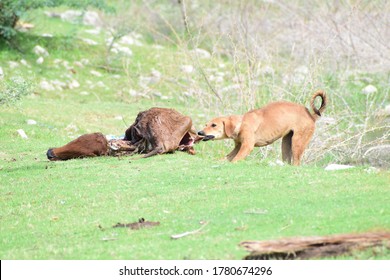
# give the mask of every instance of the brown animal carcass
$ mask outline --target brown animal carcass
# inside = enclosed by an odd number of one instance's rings
[[[191,118],[183,115],[173,109],[161,108],[153,108],[139,113],[134,123],[126,130],[124,139],[112,140],[107,140],[103,134],[99,133],[85,134],[74,140],[62,147],[49,149],[47,153],[48,160],[66,160],[76,158],[90,157],[108,155],[114,156],[123,155],[144,154],[144,157],[149,157],[158,154],[170,153],[176,150],[185,151],[191,154],[195,154],[193,144],[201,139],[196,135],[196,131],[192,124]]]

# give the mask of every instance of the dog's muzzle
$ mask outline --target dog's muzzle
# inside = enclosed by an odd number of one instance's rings
[[[203,137],[202,140],[203,141],[207,141],[212,139],[216,137],[213,135],[206,135],[204,131],[200,131],[199,130],[198,135]]]

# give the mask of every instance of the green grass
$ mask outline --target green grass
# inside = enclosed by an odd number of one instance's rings
[[[344,171],[328,172],[321,167],[310,166],[294,167],[269,167],[267,161],[252,157],[245,161],[234,164],[219,160],[227,148],[214,143],[199,143],[196,148],[199,154],[192,156],[181,152],[139,160],[131,158],[101,158],[55,162],[46,161],[45,152],[49,147],[62,145],[71,139],[64,130],[68,122],[73,122],[79,129],[80,134],[93,131],[118,134],[124,131],[124,124],[113,117],[117,114],[124,114],[129,121],[141,107],[134,105],[104,102],[89,105],[67,102],[61,105],[62,111],[52,111],[58,100],[26,99],[16,108],[1,109],[0,137],[2,141],[0,157],[1,239],[0,255],[2,259],[241,259],[247,253],[237,245],[243,240],[265,240],[291,236],[310,236],[389,229],[390,225],[390,191],[389,187],[390,173],[386,171],[376,174],[366,173],[364,167]],[[141,217],[151,221],[159,221],[161,226],[135,231],[122,228],[112,228],[117,222],[126,223],[137,221]],[[372,254],[357,254],[347,258],[362,258],[389,259],[389,251],[383,250]],[[172,241],[169,236],[201,228],[201,222],[208,223],[200,233]],[[22,139],[15,133],[17,128],[23,128],[30,137],[27,141]],[[38,125],[30,126],[25,123],[26,118],[37,119]],[[265,214],[247,214],[259,210]],[[115,108],[115,114],[108,113],[110,108]]]
[[[306,236],[336,234],[390,229],[390,172],[368,173],[365,165],[344,171],[324,172],[324,165],[333,159],[327,154],[324,160],[300,167],[283,166],[271,167],[269,163],[275,161],[280,153],[271,151],[266,159],[255,152],[244,161],[234,164],[220,160],[229,152],[231,143],[217,142],[199,143],[196,147],[197,155],[191,156],[181,152],[137,160],[132,157],[116,158],[105,157],[61,162],[48,162],[46,152],[49,147],[61,146],[81,134],[100,131],[106,134],[121,135],[134,120],[138,112],[154,106],[170,107],[191,116],[198,129],[221,108],[213,110],[214,100],[205,96],[180,100],[181,92],[194,85],[178,70],[179,66],[191,63],[186,55],[172,45],[157,49],[147,43],[142,47],[131,46],[134,54],[128,61],[122,58],[112,60],[110,71],[103,70],[105,46],[88,46],[79,40],[87,28],[44,17],[41,11],[34,11],[29,16],[37,25],[31,34],[20,34],[18,40],[23,43],[24,54],[2,44],[0,48],[1,64],[6,77],[21,76],[38,84],[43,79],[64,79],[64,68],[55,68],[55,59],[67,60],[71,64],[87,57],[92,63],[69,75],[80,82],[80,88],[46,92],[37,86],[34,93],[12,107],[0,106],[0,259],[242,259],[247,253],[237,245],[244,240],[265,240],[294,236]],[[163,80],[150,87],[173,99],[163,100],[152,95],[148,98],[134,98],[123,92],[131,87],[139,91],[138,79],[140,75],[148,75],[153,68],[162,73]],[[335,76],[325,77],[331,81],[327,85],[335,90],[339,87],[351,89],[343,97],[356,109],[363,109],[362,95],[353,95],[353,81],[342,81]],[[337,258],[342,259],[390,259],[390,252],[383,247]],[[114,224],[135,222],[142,217],[150,221],[160,221],[160,226],[135,231],[124,228],[112,228]],[[258,93],[261,105],[272,99],[270,83],[279,83],[278,79],[270,81],[265,77]],[[48,49],[50,55],[42,66],[35,64],[37,57],[30,50],[38,44]],[[32,68],[20,66],[11,70],[6,61],[25,59]],[[174,241],[170,236],[198,229],[206,223],[201,232]],[[327,114],[331,115],[342,109],[332,98]],[[102,81],[109,87],[89,89],[88,79],[93,83]],[[204,67],[216,67],[221,61],[202,61]],[[16,129],[23,129],[30,138],[21,139]],[[196,71],[192,79],[202,85],[204,81]],[[101,78],[90,75],[90,70],[98,70],[104,74]],[[39,38],[40,33],[54,33],[54,38]],[[37,121],[37,125],[27,125],[28,118]],[[89,91],[91,95],[80,95],[80,91]],[[102,35],[96,38],[89,37],[103,43]],[[377,88],[386,90],[382,81]],[[226,69],[234,69],[228,60]],[[380,81],[381,74],[372,78]],[[279,142],[273,148],[279,151]],[[124,122],[116,117],[123,116]],[[225,82],[229,85],[229,75]],[[174,82],[166,78],[176,78]],[[206,90],[201,94],[211,94]]]

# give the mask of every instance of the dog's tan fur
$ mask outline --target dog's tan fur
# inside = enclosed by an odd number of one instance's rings
[[[292,165],[300,165],[302,155],[311,139],[315,129],[315,123],[325,109],[327,102],[326,94],[320,90],[313,94],[310,104],[313,113],[310,113],[308,109],[302,105],[290,102],[282,101],[271,103],[259,109],[252,110],[241,116],[218,117],[208,122],[203,130],[198,133],[206,140],[216,140],[229,138],[235,140],[235,148],[227,155],[227,159],[232,162],[244,159],[250,154],[254,147],[259,147],[268,145],[282,137],[282,159]],[[319,109],[315,108],[314,101],[317,97],[321,97],[322,102]]]

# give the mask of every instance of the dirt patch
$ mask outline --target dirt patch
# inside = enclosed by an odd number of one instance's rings
[[[349,234],[344,234],[320,237],[299,237],[265,241],[244,241],[239,244],[251,253],[243,258],[245,259],[250,260],[287,259],[312,259],[342,255],[347,254],[351,254],[353,251],[362,250],[378,246],[384,246],[390,249],[390,232],[373,232],[369,233]]]
[[[160,225],[160,222],[157,222],[147,221],[143,218],[141,218],[137,221],[139,222],[127,223],[129,224],[123,224],[118,222],[117,224],[113,226],[113,228],[126,227],[131,229],[136,230],[143,228],[146,228],[158,226]]]

